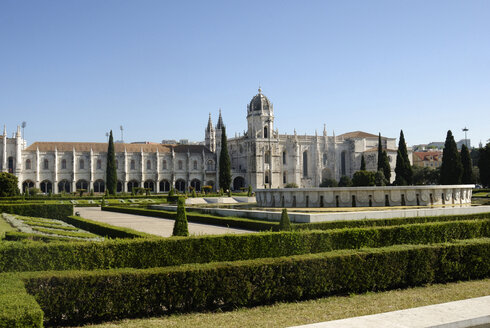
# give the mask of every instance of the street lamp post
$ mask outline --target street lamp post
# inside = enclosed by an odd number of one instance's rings
[[[466,126],[461,130],[464,131],[465,135],[465,141],[466,147],[468,147],[467,138],[467,131],[469,130]]]

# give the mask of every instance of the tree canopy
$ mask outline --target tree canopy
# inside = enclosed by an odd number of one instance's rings
[[[14,175],[6,172],[2,172],[1,174],[0,172],[0,197],[8,197],[15,196],[19,194],[18,184],[18,180],[17,176]]]
[[[462,181],[463,184],[474,184],[475,182],[475,177],[474,175],[472,162],[469,150],[465,144],[463,144],[461,150],[461,160],[463,168]]]
[[[412,176],[413,174],[409,158],[408,157],[408,153],[404,136],[403,131],[401,129],[399,143],[397,153],[395,172],[396,176],[395,177],[395,185],[412,185]]]
[[[112,195],[116,195],[117,185],[117,171],[115,154],[115,150],[112,131],[111,129],[110,133],[108,145],[107,163],[106,172],[106,186],[108,194]]]
[[[442,162],[440,169],[440,183],[444,185],[458,184],[462,183],[461,182],[463,171],[463,166],[461,162],[461,158],[459,153],[453,136],[451,130],[448,130],[446,139],[443,151],[443,155]]]
[[[231,184],[231,164],[227,146],[227,140],[225,127],[223,126],[222,130],[221,139],[221,148],[219,162],[219,187],[225,190],[229,189]]]

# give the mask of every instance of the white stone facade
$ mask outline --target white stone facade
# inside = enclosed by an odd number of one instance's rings
[[[325,126],[321,135],[280,134],[274,127],[274,116],[273,105],[260,89],[247,107],[247,129],[245,135],[227,139],[232,171],[232,189],[237,190],[251,186],[254,190],[266,188],[280,188],[292,183],[303,188],[318,187],[324,178],[340,179],[343,175],[351,177],[360,168],[361,156],[365,155],[367,170],[376,171],[378,136],[360,131],[346,133],[338,136],[328,135]],[[136,187],[150,188],[154,192],[166,192],[172,187],[182,191],[193,187],[199,190],[206,184],[218,189],[219,156],[221,149],[221,136],[224,125],[220,111],[217,125],[213,127],[210,115],[205,132],[204,145],[130,144],[115,143],[118,166],[118,191],[129,192]],[[7,138],[6,128],[0,138],[0,171],[14,173],[19,179],[19,188],[35,187],[44,192],[71,192],[81,189],[98,192],[104,192],[107,147],[107,143],[35,142],[28,147],[18,128],[13,138]],[[392,170],[391,180],[393,181],[396,156],[396,139],[383,137],[382,146],[387,152]]]

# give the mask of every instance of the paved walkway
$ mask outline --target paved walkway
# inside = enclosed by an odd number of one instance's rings
[[[100,207],[75,207],[75,212],[79,212],[81,217],[117,226],[130,228],[139,231],[164,237],[170,237],[172,234],[174,223],[174,219],[164,219],[137,215],[105,211],[101,211]],[[252,233],[253,231],[221,227],[217,226],[193,223],[189,222],[188,225],[190,235],[197,235],[224,234]]]
[[[490,296],[476,298],[420,307],[409,309],[351,318],[306,325],[295,327],[310,328],[410,328],[428,327],[437,328],[458,328],[473,327],[477,328],[490,327]]]

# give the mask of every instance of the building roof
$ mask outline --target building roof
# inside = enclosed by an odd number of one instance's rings
[[[413,152],[413,155],[419,158],[419,160],[423,161],[425,160],[429,160],[428,156],[429,157],[432,157],[432,159],[437,161],[440,159],[442,159],[442,151],[428,151],[424,152]]]
[[[376,135],[361,131],[352,131],[354,132],[350,132],[339,135],[338,137],[345,139],[354,138],[378,138],[378,135]],[[386,137],[381,137],[384,138]]]
[[[266,111],[271,109],[271,104],[269,100],[262,92],[261,88],[258,89],[258,94],[255,95],[252,99],[249,105],[249,110],[252,111],[262,111],[262,110]]]
[[[210,150],[203,145],[182,145],[160,144],[139,144],[115,143],[115,152],[137,152],[154,153],[152,152],[168,153],[172,151],[172,149],[177,153],[202,153],[203,150],[206,153],[210,153]],[[36,151],[37,149],[44,152],[55,151],[55,149],[61,152],[73,151],[74,148],[77,151],[88,151],[92,150],[95,152],[107,152],[108,144],[106,143],[84,142],[35,142],[25,149],[28,151]]]
[[[370,152],[377,152],[378,150],[378,148],[376,147],[372,148],[371,148],[364,151],[365,153]],[[383,151],[392,152],[397,152],[397,149],[388,149],[384,148]]]

